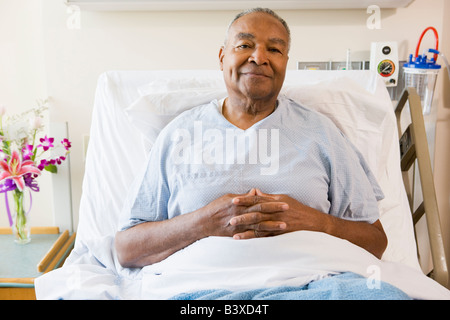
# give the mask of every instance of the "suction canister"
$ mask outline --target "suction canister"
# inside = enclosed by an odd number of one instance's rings
[[[416,89],[418,94],[421,98],[424,115],[430,114],[432,106],[434,92],[438,74],[442,67],[436,63],[439,54],[435,53],[432,58],[428,59],[427,54],[429,51],[421,55],[418,54],[421,42],[423,37],[427,31],[432,30],[434,31],[436,38],[436,50],[431,50],[434,52],[438,52],[439,40],[437,32],[433,27],[428,27],[422,34],[417,47],[415,56],[410,55],[408,63],[404,64],[404,69],[405,88],[412,87]]]

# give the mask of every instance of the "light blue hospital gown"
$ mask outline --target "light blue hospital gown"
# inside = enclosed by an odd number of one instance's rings
[[[197,210],[227,193],[244,194],[252,188],[259,188],[262,192],[272,194],[285,194],[324,213],[350,220],[372,223],[379,219],[377,201],[383,199],[383,193],[362,156],[327,117],[306,108],[284,97],[279,97],[277,109],[270,115],[246,130],[239,129],[226,120],[221,113],[221,102],[215,101],[182,113],[163,129],[151,150],[147,164],[131,187],[122,215],[125,220],[120,223],[121,230],[146,221],[159,221]]]

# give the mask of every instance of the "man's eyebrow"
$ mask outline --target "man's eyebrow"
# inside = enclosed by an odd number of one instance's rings
[[[241,32],[237,34],[235,38],[238,40],[251,40],[255,39],[255,37],[254,35],[250,33]],[[287,42],[284,40],[280,38],[270,38],[268,42],[280,44],[281,45],[287,47]]]
[[[270,42],[279,44],[283,46],[287,47],[287,42],[284,40],[280,38],[270,38],[269,40]]]
[[[241,32],[237,34],[235,38],[238,40],[253,39],[256,37],[253,35],[254,34]]]

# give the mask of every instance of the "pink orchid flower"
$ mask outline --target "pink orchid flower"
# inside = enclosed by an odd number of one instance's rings
[[[54,142],[54,138],[50,137],[49,139],[46,135],[44,138],[40,138],[40,142],[44,144],[40,145],[37,146],[39,147],[43,147],[44,152],[45,151],[49,150],[49,149],[54,147],[53,142]]]
[[[66,138],[64,138],[61,142],[66,150],[68,151],[71,147],[71,142]]]
[[[15,183],[19,191],[23,191],[25,186],[25,182],[23,176],[28,173],[40,175],[41,173],[39,169],[35,167],[34,162],[30,160],[24,161],[20,158],[19,153],[14,149],[8,164],[5,160],[0,161],[0,167],[3,171],[0,174],[0,182],[6,179],[12,179]]]

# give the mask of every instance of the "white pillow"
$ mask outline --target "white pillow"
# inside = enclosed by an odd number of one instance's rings
[[[302,105],[323,114],[332,120],[335,124],[359,150],[364,156],[375,175],[377,177],[378,164],[383,156],[381,153],[383,124],[387,115],[385,104],[378,98],[368,91],[357,82],[349,78],[343,78],[338,81],[334,80],[325,80],[314,84],[298,86],[288,85],[283,88],[282,93]]]
[[[135,125],[142,133],[147,145],[151,147],[161,130],[172,120],[179,114],[184,111],[200,105],[208,103],[215,99],[221,99],[227,95],[226,89],[223,80],[214,78],[204,79],[186,78],[188,79],[164,79],[152,82],[137,89],[141,93],[141,97],[128,107],[125,111],[131,123]]]

